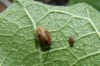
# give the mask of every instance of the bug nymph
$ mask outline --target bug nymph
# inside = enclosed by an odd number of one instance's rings
[[[71,47],[73,47],[75,41],[73,37],[69,37],[69,41],[68,39],[70,46]]]
[[[37,39],[39,40],[40,44],[41,47],[42,45],[42,49],[47,48],[45,49],[49,49],[51,44],[51,37],[47,30],[45,28],[41,27],[37,27],[36,32]]]

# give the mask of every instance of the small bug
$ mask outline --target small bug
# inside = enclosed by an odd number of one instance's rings
[[[73,47],[75,41],[73,37],[69,37],[69,41],[68,39],[70,46],[71,47]]]
[[[42,48],[43,49],[49,49],[51,44],[51,37],[47,30],[45,28],[41,27],[37,27],[36,32],[37,39],[39,40],[40,44],[40,45]]]

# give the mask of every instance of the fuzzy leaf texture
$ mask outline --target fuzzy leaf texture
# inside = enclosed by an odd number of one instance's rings
[[[0,66],[100,66],[100,13],[89,5],[84,3],[81,3],[70,6],[51,6],[36,2],[34,2],[31,0],[16,0],[16,4],[15,2],[13,5],[0,15]],[[39,27],[37,26],[41,26],[47,29],[48,29],[49,32],[52,38],[52,43],[51,48],[53,48],[49,51],[43,52],[40,50],[36,48],[35,36],[34,35],[36,27]],[[72,47],[69,46],[68,39],[70,36],[74,37],[75,41],[74,46]]]

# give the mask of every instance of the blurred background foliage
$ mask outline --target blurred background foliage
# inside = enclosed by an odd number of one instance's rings
[[[72,4],[80,3],[81,2],[85,2],[91,5],[95,8],[100,11],[100,0],[70,0],[69,2],[70,6]]]
[[[32,2],[37,1],[47,4],[52,5],[63,6],[72,5],[78,3],[85,2],[91,5],[95,8],[100,11],[100,0],[32,0],[34,1]],[[11,5],[14,1],[15,0],[0,0],[0,12],[2,12]]]

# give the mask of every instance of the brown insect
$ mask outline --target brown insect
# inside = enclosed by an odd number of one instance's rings
[[[69,40],[68,40],[71,47],[73,47],[75,41],[73,37],[69,37]]]
[[[51,44],[51,37],[47,30],[45,28],[41,27],[37,27],[36,31],[36,35],[39,41],[41,46],[43,47],[41,48],[49,48]]]

